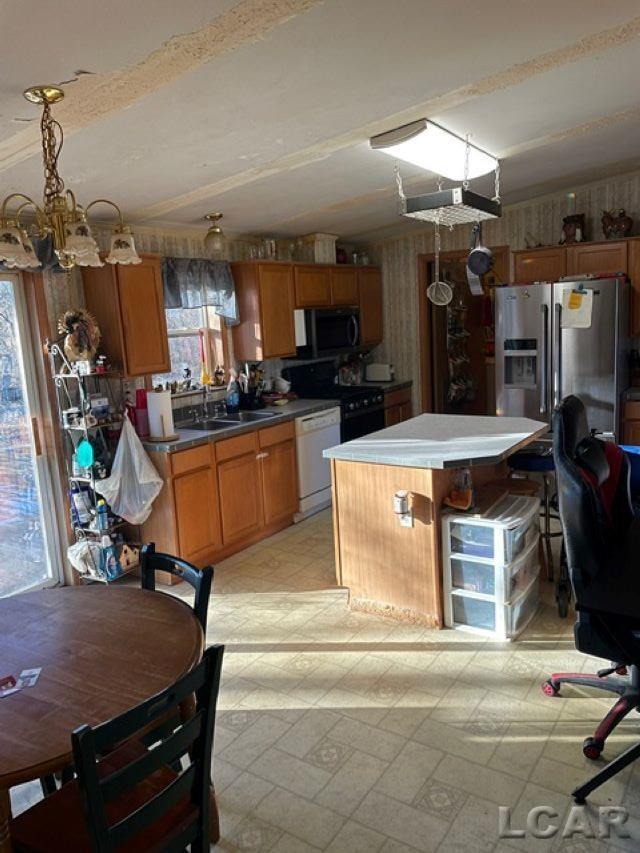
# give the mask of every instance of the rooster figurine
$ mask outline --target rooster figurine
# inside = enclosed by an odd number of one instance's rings
[[[92,361],[96,353],[101,336],[98,325],[92,315],[84,309],[69,310],[58,320],[58,331],[64,338],[63,350],[70,363],[81,361]]]

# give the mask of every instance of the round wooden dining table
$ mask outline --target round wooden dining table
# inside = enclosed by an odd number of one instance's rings
[[[0,699],[0,853],[11,852],[9,788],[57,771],[72,763],[71,732],[80,725],[105,722],[171,685],[201,660],[205,636],[190,607],[180,600],[167,594],[129,587],[102,586],[96,585],[47,589],[0,599],[0,676],[19,675],[23,669],[43,668],[36,684]]]

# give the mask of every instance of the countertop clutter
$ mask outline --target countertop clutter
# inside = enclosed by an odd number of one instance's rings
[[[447,415],[423,414],[407,421],[324,451],[325,457],[338,460],[375,463],[403,467],[437,469],[497,464],[505,459],[521,446],[548,431],[548,424],[524,418],[495,417],[481,416],[458,417]]]

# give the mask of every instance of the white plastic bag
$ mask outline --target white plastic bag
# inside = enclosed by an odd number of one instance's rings
[[[110,476],[106,479],[97,481],[94,489],[103,496],[114,512],[132,524],[142,524],[149,516],[153,501],[161,490],[163,482],[146,453],[129,419],[125,417]]]
[[[101,549],[99,543],[83,539],[69,546],[67,550],[67,557],[72,567],[83,577],[101,579],[103,575],[100,570],[100,555]]]

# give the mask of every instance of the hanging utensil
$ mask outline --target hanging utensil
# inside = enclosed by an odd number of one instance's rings
[[[450,303],[453,297],[453,290],[449,284],[440,280],[440,250],[441,244],[440,239],[439,220],[435,224],[434,247],[434,258],[435,262],[434,281],[427,287],[427,297],[434,305],[444,306]]]

